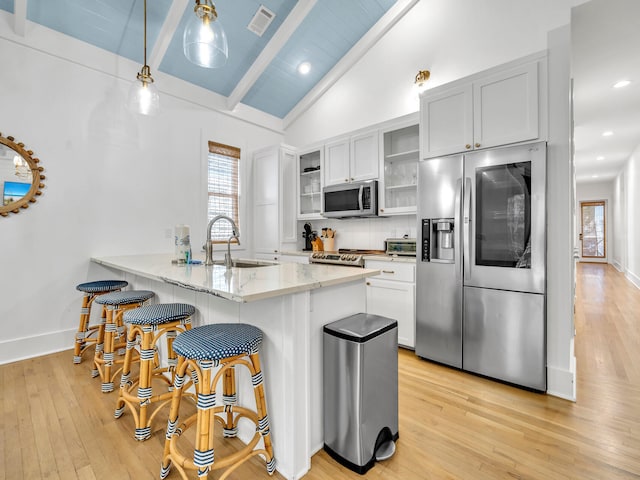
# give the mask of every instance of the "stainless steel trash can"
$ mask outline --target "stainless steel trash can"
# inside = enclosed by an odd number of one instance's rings
[[[323,404],[324,448],[327,453],[344,466],[360,474],[366,473],[376,461],[390,457],[395,452],[395,442],[398,438],[398,374],[397,321],[376,315],[360,313],[325,325],[323,331]]]

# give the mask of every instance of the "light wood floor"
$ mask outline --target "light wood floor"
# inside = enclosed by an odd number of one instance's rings
[[[371,479],[619,479],[640,478],[640,296],[640,292],[611,266],[594,264],[578,265],[576,317],[577,403],[514,388],[417,359],[412,352],[401,351],[399,358],[400,436],[394,458],[376,465],[364,478]],[[133,439],[130,414],[116,421],[113,417],[114,396],[100,394],[99,381],[88,376],[88,363],[73,367],[70,351],[0,366],[0,479],[157,479],[163,439],[164,421],[158,421],[151,439],[141,444]],[[322,451],[312,458],[312,468],[305,480],[363,478],[336,464]],[[268,479],[263,466],[258,460],[239,469],[230,479]],[[168,478],[180,478],[175,471]]]

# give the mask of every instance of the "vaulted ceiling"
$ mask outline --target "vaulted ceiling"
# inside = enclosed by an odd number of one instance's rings
[[[328,88],[327,79],[338,79],[347,53],[359,50],[363,53],[414,4],[416,0],[241,0],[214,0],[218,16],[228,38],[229,56],[225,66],[215,69],[208,69],[190,63],[183,54],[182,40],[185,24],[194,13],[195,0],[147,0],[147,54],[152,73],[159,71],[203,88],[225,98],[230,111],[240,103],[284,120],[302,100],[313,101],[314,91]],[[14,15],[15,31],[28,36],[27,22],[32,22],[138,63],[143,64],[144,0],[0,0],[0,9]],[[265,8],[273,14],[273,20],[260,36],[247,28],[258,9]],[[306,75],[299,73],[298,68],[302,62],[309,62],[311,69]],[[350,58],[351,65],[358,58]]]

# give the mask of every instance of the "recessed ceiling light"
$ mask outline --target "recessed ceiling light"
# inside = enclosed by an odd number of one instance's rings
[[[602,136],[612,136],[613,134],[613,132],[611,131],[606,131],[602,133]]]
[[[305,75],[309,73],[311,69],[311,64],[308,62],[302,62],[298,67],[298,72],[301,74]]]
[[[598,160],[603,160],[606,158],[603,156],[599,156],[595,159]]]
[[[621,80],[613,85],[613,88],[622,88],[628,86],[631,82],[628,80]]]
[[[592,175],[592,178],[598,178],[598,175]]]

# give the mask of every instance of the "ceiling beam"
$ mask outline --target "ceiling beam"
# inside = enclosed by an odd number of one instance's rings
[[[358,62],[375,44],[382,37],[415,5],[420,0],[398,0],[383,16],[347,53],[316,85],[283,119],[283,125],[285,129],[307,110],[332,86]]]
[[[20,36],[24,37],[26,33],[27,2],[27,0],[14,0],[14,29],[16,34]]]
[[[167,15],[159,33],[151,53],[149,61],[149,65],[152,71],[157,71],[164,57],[187,6],[193,1],[191,0],[173,0]]]
[[[299,0],[295,6],[276,32],[237,85],[228,98],[227,103],[229,110],[234,110],[271,62],[274,59],[314,6],[317,0]]]

